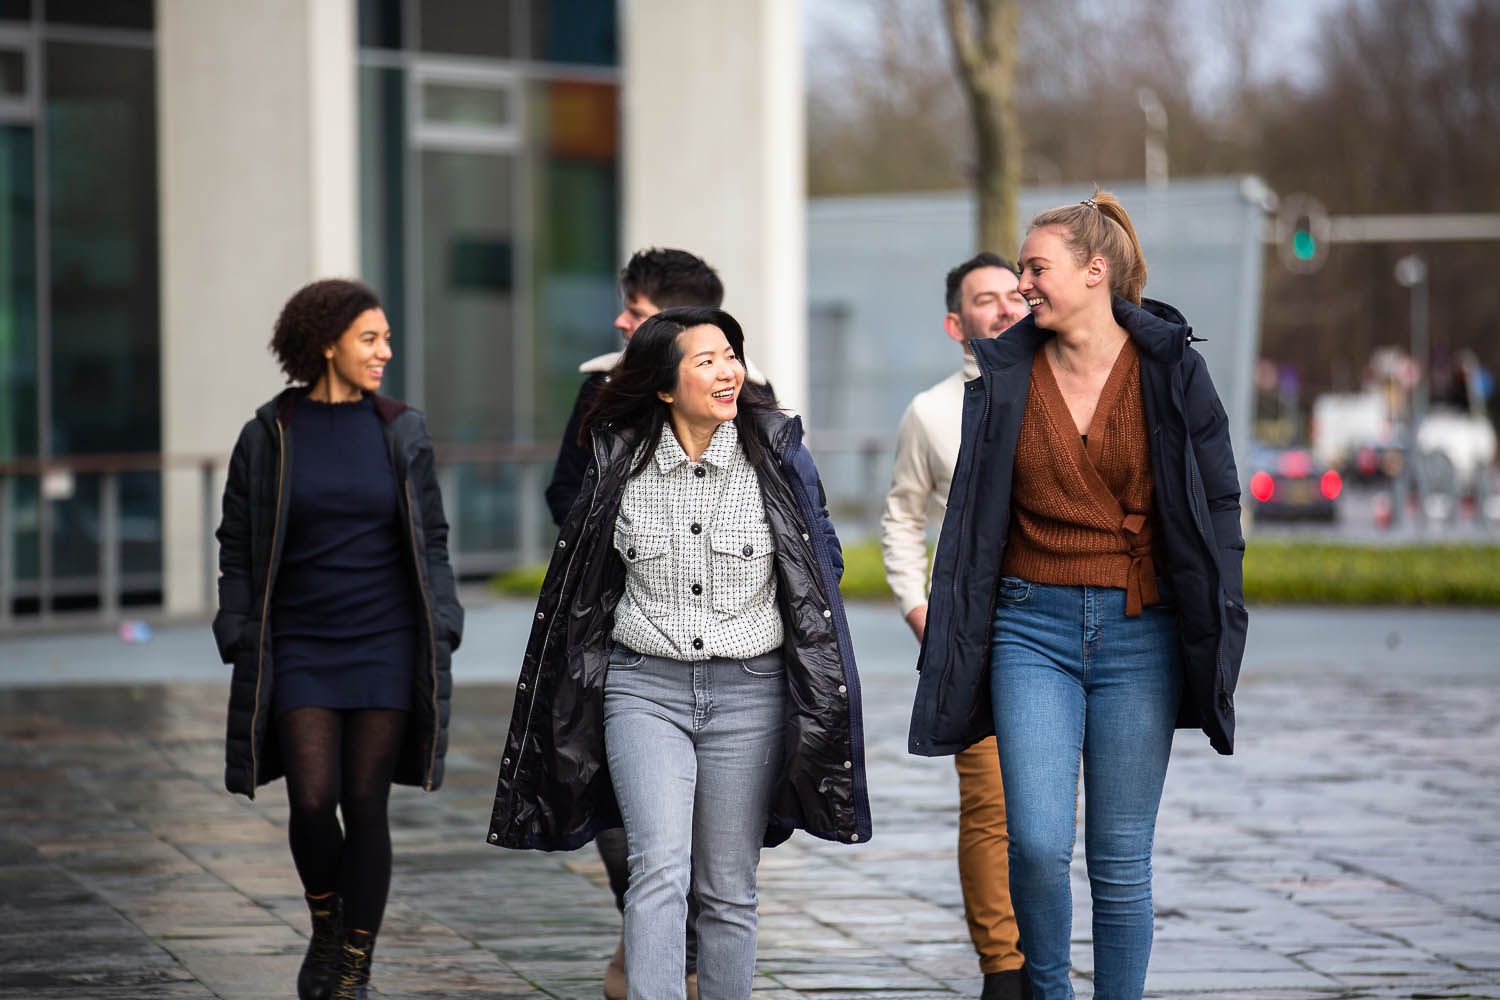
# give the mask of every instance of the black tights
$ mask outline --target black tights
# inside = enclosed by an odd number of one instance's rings
[[[307,707],[286,710],[276,721],[285,770],[290,809],[289,840],[294,862],[305,891],[315,896],[336,890],[343,899],[345,928],[379,932],[388,893],[393,860],[387,811],[391,780],[407,722],[407,712],[387,709],[338,710]]]

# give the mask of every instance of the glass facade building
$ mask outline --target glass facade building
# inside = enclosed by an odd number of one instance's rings
[[[612,0],[353,0],[357,33],[360,269],[385,298],[397,343],[385,390],[426,410],[435,442],[472,449],[445,470],[461,568],[478,574],[513,560],[541,508],[541,466],[482,457],[486,448],[557,440],[579,381],[577,363],[612,346],[619,229],[619,82],[616,5]],[[158,190],[158,13],[152,0],[0,0],[0,471],[0,553],[0,617],[98,605],[101,565],[112,561],[127,599],[159,600],[163,570],[162,477],[150,464],[163,447],[160,208],[173,192]],[[38,476],[35,464],[73,463],[71,474]],[[91,470],[113,463],[108,477]]]

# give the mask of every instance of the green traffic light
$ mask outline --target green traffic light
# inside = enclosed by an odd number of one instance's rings
[[[1310,230],[1300,229],[1294,233],[1292,247],[1294,256],[1300,261],[1311,261],[1316,255],[1316,241]]]

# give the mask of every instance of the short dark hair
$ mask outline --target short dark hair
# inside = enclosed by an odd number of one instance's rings
[[[973,271],[985,267],[998,267],[1016,274],[1015,264],[992,252],[984,251],[948,271],[946,277],[946,292],[945,299],[947,311],[951,313],[959,313],[962,305],[961,286],[964,278]]]
[[[596,428],[610,426],[617,432],[628,432],[639,449],[629,476],[639,475],[652,460],[671,409],[657,394],[676,390],[683,353],[679,338],[683,331],[698,326],[714,326],[722,332],[736,356],[744,363],[744,335],[738,322],[728,313],[713,307],[673,307],[654,314],[637,328],[581,424],[580,443]],[[779,408],[769,391],[746,380],[741,389],[735,423],[742,446],[751,465],[759,465],[768,453],[768,443],[761,439],[759,416]]]
[[[305,285],[285,303],[275,324],[270,346],[289,382],[311,385],[326,371],[325,349],[337,340],[359,315],[368,310],[382,307],[378,295],[364,283],[350,279],[324,279]]]
[[[634,294],[643,296],[659,309],[683,306],[720,308],[724,295],[724,288],[715,270],[697,256],[679,249],[653,247],[636,252],[621,271],[619,281],[621,291],[627,298]]]

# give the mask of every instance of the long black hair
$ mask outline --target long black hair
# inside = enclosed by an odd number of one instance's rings
[[[676,392],[683,351],[679,338],[682,332],[696,326],[714,326],[722,332],[742,367],[745,363],[743,330],[730,314],[718,308],[687,306],[666,309],[651,316],[637,328],[581,423],[579,443],[583,444],[593,429],[604,427],[629,435],[638,447],[638,457],[629,474],[632,478],[645,469],[653,457],[664,425],[670,420],[670,407],[657,394]],[[770,452],[759,425],[760,416],[780,409],[770,392],[746,380],[742,384],[734,420],[741,444],[751,465],[759,465]]]

